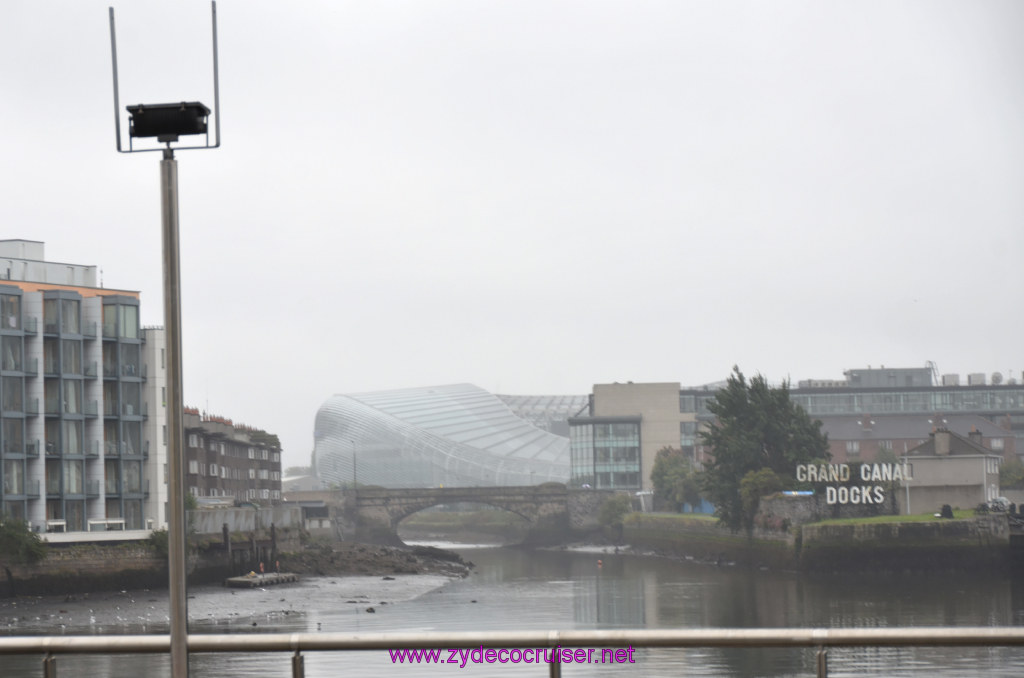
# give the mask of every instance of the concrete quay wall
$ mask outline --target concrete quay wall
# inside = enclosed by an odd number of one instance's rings
[[[1008,568],[1017,556],[1011,544],[1006,515],[979,516],[972,519],[917,522],[839,524],[791,526],[784,530],[775,531],[756,529],[751,539],[744,533],[732,533],[714,521],[673,514],[633,514],[626,517],[623,536],[632,546],[706,562],[735,562],[740,564],[817,572],[939,571],[978,568]]]

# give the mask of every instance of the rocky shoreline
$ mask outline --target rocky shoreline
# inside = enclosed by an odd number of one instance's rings
[[[330,603],[360,613],[372,613],[383,606],[412,599],[468,574],[474,565],[453,552],[428,546],[393,547],[347,542],[324,545],[296,553],[280,554],[280,570],[300,574],[300,582],[248,589],[230,589],[218,584],[188,585],[189,623],[207,627],[284,627],[308,610]],[[138,589],[53,595],[26,595],[0,599],[0,635],[108,633],[165,633],[168,629],[168,594],[166,589]]]
[[[474,565],[463,560],[457,553],[428,546],[396,547],[350,542],[340,542],[307,549],[300,552],[282,554],[280,560],[281,571],[300,574],[326,576],[416,574],[434,574],[446,577],[465,577]]]

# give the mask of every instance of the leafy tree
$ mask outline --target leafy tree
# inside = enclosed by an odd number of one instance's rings
[[[717,419],[699,434],[702,444],[710,448],[713,458],[705,467],[703,478],[704,496],[714,503],[719,520],[735,532],[742,528],[752,533],[754,513],[750,513],[751,502],[744,503],[741,485],[748,473],[767,469],[774,473],[780,484],[787,486],[795,482],[795,469],[798,464],[821,458],[829,459],[827,436],[821,432],[821,421],[812,421],[804,409],[790,401],[788,381],[773,389],[762,375],[757,375],[748,382],[738,367],[734,367],[725,388],[717,392],[707,406]],[[748,492],[768,481],[766,475],[756,482],[752,480],[748,483]]]
[[[8,596],[14,595],[14,578],[10,566],[31,564],[42,560],[46,555],[46,548],[39,536],[33,532],[26,521],[6,519],[0,519],[0,565],[4,569],[8,583]]]
[[[1000,463],[999,474],[1000,487],[1008,487],[1017,488],[1024,487],[1024,465],[1016,455],[1009,455]]]
[[[756,471],[748,471],[741,480],[739,489],[742,507],[745,521],[749,519],[750,525],[744,525],[748,531],[752,530],[754,517],[758,511],[761,497],[780,491],[783,487],[783,483],[777,474],[769,468],[763,468]]]
[[[678,511],[685,502],[696,506],[700,501],[700,486],[697,472],[688,456],[681,449],[666,447],[658,451],[651,473],[651,479],[656,495],[660,500],[670,503]]]
[[[621,530],[625,515],[629,513],[631,509],[631,500],[629,496],[621,494],[616,495],[604,501],[599,510],[598,519],[599,523],[604,527],[613,528]]]

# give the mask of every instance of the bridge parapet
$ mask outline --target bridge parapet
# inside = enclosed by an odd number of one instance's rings
[[[506,510],[525,518],[531,525],[528,542],[557,542],[566,538],[569,525],[569,491],[562,484],[545,484],[538,486],[442,488],[361,489],[350,495],[350,511],[356,523],[356,536],[360,539],[392,543],[399,542],[396,529],[401,520],[419,511],[438,505],[460,503],[481,503]]]

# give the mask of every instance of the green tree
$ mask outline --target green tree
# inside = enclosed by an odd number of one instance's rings
[[[677,512],[685,502],[692,506],[700,503],[700,486],[697,472],[688,456],[679,448],[665,447],[658,451],[651,473],[651,480],[657,498],[672,505]]]
[[[10,566],[33,564],[46,557],[46,548],[39,536],[33,532],[25,521],[0,518],[0,563],[6,574],[8,585],[8,596],[14,596],[14,578]]]
[[[753,529],[753,520],[758,511],[761,498],[767,495],[780,491],[783,487],[782,481],[775,472],[767,468],[763,468],[759,470],[747,472],[741,480],[739,489],[742,508],[745,521],[749,520],[749,525],[745,523],[744,527],[749,531]]]
[[[742,528],[752,533],[754,514],[750,512],[750,502],[745,503],[741,491],[741,484],[748,473],[769,469],[785,487],[795,483],[795,466],[816,459],[829,459],[827,435],[821,432],[821,421],[812,421],[804,409],[790,401],[788,381],[773,389],[762,375],[757,375],[748,382],[738,367],[734,367],[725,388],[717,392],[708,404],[708,409],[717,418],[699,434],[702,444],[710,448],[713,458],[705,467],[703,482],[704,496],[716,505],[716,514],[721,522],[735,532]]]
[[[601,525],[605,527],[621,528],[623,522],[624,516],[630,512],[631,508],[631,500],[628,495],[620,494],[616,495],[604,501],[599,510],[598,520]]]
[[[999,469],[999,481],[1001,487],[1018,488],[1024,487],[1024,465],[1016,455],[1008,455],[1001,463]]]

